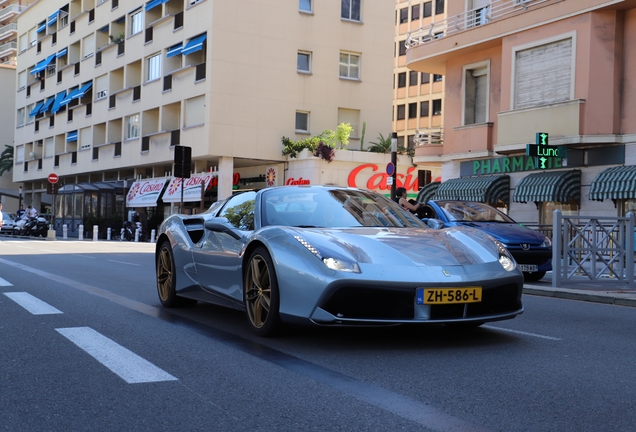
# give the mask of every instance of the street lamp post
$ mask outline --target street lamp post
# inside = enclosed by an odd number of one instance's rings
[[[23,190],[21,186],[20,186],[18,190],[19,194],[19,204],[18,211],[22,205],[22,194]]]
[[[391,144],[391,162],[394,168],[393,169],[391,189],[391,199],[395,201],[396,195],[396,187],[397,165],[397,133],[392,131]]]

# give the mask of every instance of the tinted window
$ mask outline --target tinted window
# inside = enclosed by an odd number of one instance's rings
[[[254,217],[255,199],[256,193],[251,191],[235,195],[229,199],[218,215],[218,216],[227,218],[234,227],[241,230],[254,230]]]

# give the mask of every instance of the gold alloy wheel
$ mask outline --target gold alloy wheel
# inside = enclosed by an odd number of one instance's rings
[[[172,288],[173,275],[172,270],[172,259],[169,247],[165,245],[161,247],[157,263],[157,282],[158,292],[160,299],[163,303],[168,302]]]
[[[256,328],[263,328],[269,315],[271,302],[271,285],[269,269],[265,260],[261,255],[255,255],[250,262],[246,277],[245,290],[245,297],[247,313],[252,325]]]

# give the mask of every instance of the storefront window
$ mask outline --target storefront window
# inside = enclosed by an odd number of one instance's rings
[[[63,202],[64,202],[67,196],[68,195],[57,195],[55,196],[56,204],[55,202],[56,207],[55,216],[57,218],[62,218],[63,216],[63,212],[64,206]]]
[[[625,200],[621,200],[623,205],[618,208],[622,208],[623,214],[619,216],[623,217],[627,215],[627,213],[632,212],[635,216],[636,214],[636,199],[629,199]]]
[[[73,215],[73,218],[79,219],[82,218],[82,203],[84,194],[80,193],[76,193],[78,194],[74,194],[75,200],[74,212],[72,207],[67,214],[69,215]]]
[[[544,202],[540,203],[540,225],[553,225],[553,214],[554,210],[560,210],[564,216],[577,216],[579,211],[579,206],[577,202],[571,199],[568,203],[550,202]]]

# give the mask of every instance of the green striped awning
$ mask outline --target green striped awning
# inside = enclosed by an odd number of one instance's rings
[[[442,182],[435,193],[434,199],[445,200],[457,200],[488,203],[495,204],[500,201],[506,204],[509,204],[510,177],[507,175],[493,175],[491,176],[480,176],[451,179]]]
[[[432,182],[426,185],[419,190],[416,202],[425,203],[432,199],[441,183],[442,182]]]
[[[607,169],[597,175],[590,185],[589,199],[602,201],[605,199],[632,199],[636,198],[636,166],[616,166]]]
[[[580,202],[581,175],[580,170],[570,170],[566,171],[549,171],[534,173],[529,175],[521,180],[515,189],[513,196],[513,201],[522,203],[533,202],[554,202],[567,203],[571,199]]]

